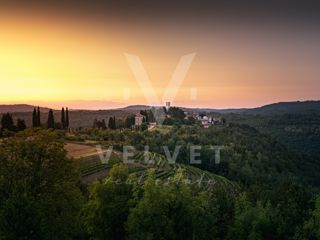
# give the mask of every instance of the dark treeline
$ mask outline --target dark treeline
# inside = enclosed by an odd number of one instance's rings
[[[12,115],[9,113],[5,113],[7,114],[3,114],[1,121],[1,130],[3,130],[5,129],[9,131],[16,132],[25,130],[27,126],[26,125],[25,121],[22,119],[17,118],[17,122],[15,125]]]
[[[93,128],[96,128],[101,129],[99,128],[103,129],[107,129],[107,127],[106,123],[104,119],[100,121],[100,120],[95,119],[93,124]]]
[[[32,121],[33,127],[41,127],[41,117],[40,108],[39,106],[36,108],[34,108],[33,113]]]
[[[62,108],[61,113],[61,123],[56,123],[54,117],[53,110],[49,110],[48,114],[48,118],[46,124],[42,124],[41,121],[41,114],[40,107],[36,107],[33,111],[32,116],[32,127],[34,128],[45,127],[51,129],[63,129],[65,130],[69,128],[69,112],[67,107],[66,109]],[[10,113],[6,113],[2,115],[1,122],[1,131],[6,130],[12,132],[17,132],[25,130],[27,126],[24,119],[22,119],[18,118],[16,124],[15,124],[12,116]]]
[[[47,124],[47,128],[52,129],[61,129],[65,130],[69,128],[69,112],[68,108],[64,109],[65,108],[62,108],[61,113],[61,120],[60,122],[56,122],[54,118],[54,114],[52,109],[49,110]]]
[[[54,113],[52,109],[49,110],[47,124],[47,128],[52,129],[60,129],[65,130],[69,129],[69,113],[68,106],[65,110],[64,106],[61,110],[61,120],[60,122],[56,122],[54,117]]]
[[[204,232],[209,233],[202,238],[192,231],[187,239],[196,234],[195,239],[319,239],[319,200],[318,196],[320,185],[318,179],[318,172],[320,164],[304,158],[290,151],[284,146],[267,135],[259,133],[256,129],[244,125],[230,124],[224,127],[212,127],[205,129],[196,125],[189,126],[185,125],[165,127],[150,131],[134,131],[128,130],[116,131],[108,129],[104,130],[83,130],[78,133],[82,140],[96,140],[103,146],[113,146],[120,151],[124,145],[134,146],[138,151],[144,151],[144,147],[148,146],[150,151],[160,154],[164,154],[162,146],[167,146],[172,152],[177,145],[181,146],[177,160],[179,164],[189,164],[190,154],[189,145],[195,145],[203,147],[199,151],[201,155],[202,164],[195,166],[225,177],[239,184],[241,190],[238,194],[227,199],[222,194],[214,197],[210,196],[219,206],[223,206],[223,212],[222,216],[213,214],[216,210],[208,211],[209,216],[215,219],[220,219],[224,216],[224,220],[219,220]],[[146,239],[149,233],[152,239],[158,239],[153,231],[143,230],[153,228],[144,221],[140,224],[130,220],[130,216],[140,204],[147,208],[135,221],[151,218],[156,218],[155,222],[159,222],[155,214],[153,207],[147,206],[140,202],[141,194],[140,190],[138,204],[128,208],[128,219],[123,223],[122,233],[129,239]],[[225,147],[221,152],[221,162],[217,165],[215,161],[215,155],[209,145],[220,145]],[[161,217],[167,220],[168,227],[165,231],[172,232],[169,222],[174,222],[174,226],[180,226],[170,214]],[[135,224],[131,229],[140,229],[142,235],[131,237],[132,232],[128,231],[128,224]],[[103,194],[96,193],[95,199],[100,205],[105,198]],[[147,199],[152,206],[162,204],[163,200]],[[169,201],[164,209],[176,204]],[[198,192],[192,186],[190,192]],[[209,231],[219,231],[216,235]],[[191,220],[193,215],[186,214]],[[165,239],[177,239],[171,236]],[[101,187],[103,190],[105,184],[101,183]],[[197,199],[197,194],[191,198]],[[106,222],[100,225],[108,226]],[[108,235],[96,238],[102,239]],[[222,193],[226,189],[219,189]],[[197,208],[191,204],[190,208]],[[97,217],[104,219],[97,213]],[[177,192],[172,196],[178,196]]]

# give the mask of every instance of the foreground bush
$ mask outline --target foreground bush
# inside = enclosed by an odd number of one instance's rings
[[[36,132],[29,130],[3,141],[0,146],[0,239],[66,239],[81,235],[78,213],[82,203],[81,193],[77,185],[78,178],[72,161],[66,157],[66,152],[63,147],[63,143],[59,141],[56,135],[52,131],[39,130]]]

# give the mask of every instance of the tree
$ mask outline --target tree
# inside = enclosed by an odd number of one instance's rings
[[[66,121],[65,119],[66,128],[69,128],[69,115],[68,106],[66,109]]]
[[[33,111],[32,122],[32,126],[34,127],[38,127],[38,117],[36,108],[35,107]]]
[[[148,112],[148,118],[149,122],[155,122],[156,120],[153,113],[154,109],[153,107],[151,111],[150,109]]]
[[[131,185],[126,183],[129,175],[128,167],[122,164],[117,164],[112,167],[109,177],[104,183],[97,183],[90,189],[90,199],[84,210],[85,216],[85,225],[88,232],[93,239],[125,239],[125,224],[129,214],[130,204],[130,200],[132,197],[132,189]]]
[[[93,124],[93,128],[99,128],[99,124],[97,119],[95,117]]]
[[[106,126],[106,123],[104,119],[101,121],[101,127],[104,131],[107,127]]]
[[[320,195],[318,195],[315,201],[315,208],[312,212],[309,220],[305,222],[304,226],[306,238],[304,239],[320,239]]]
[[[191,204],[193,204],[192,210],[193,209],[192,215],[193,225],[188,227],[193,227],[192,235],[192,239],[225,239],[225,234],[219,237],[219,231],[225,227],[223,222],[219,222],[219,207],[221,203],[216,201],[216,199],[211,193],[202,191],[196,196],[192,200]]]
[[[145,122],[141,124],[140,128],[143,132],[144,131],[148,129],[148,124]]]
[[[226,124],[226,119],[225,118],[221,118],[221,122],[223,126],[224,125]]]
[[[37,112],[37,126],[40,127],[41,127],[41,117],[40,108],[38,105]]]
[[[140,114],[144,116],[143,121],[144,122],[149,122],[148,111],[146,110],[142,110],[141,109]]]
[[[66,127],[66,123],[65,112],[64,108],[62,108],[61,113],[61,121],[62,129],[65,129]]]
[[[170,208],[172,197],[169,193],[168,188],[164,188],[159,184],[155,184],[155,177],[154,172],[149,172],[148,177],[144,185],[143,191],[143,195],[142,199],[138,202],[136,207],[131,210],[128,220],[128,229],[129,239],[173,239],[172,237],[174,229],[169,215]]]
[[[115,117],[110,117],[108,123],[108,128],[111,129],[116,129],[116,121]]]
[[[125,127],[130,129],[135,123],[135,116],[133,115],[129,115],[131,116],[126,117],[125,123]]]
[[[172,107],[168,110],[168,114],[172,117],[171,118],[178,120],[184,120],[185,116],[184,111],[181,109],[176,107]]]
[[[0,146],[0,236],[4,239],[52,239],[53,236],[58,239],[77,239],[81,230],[80,219],[79,214],[82,203],[82,198],[80,190],[77,186],[78,178],[73,161],[67,158],[64,148],[63,142],[59,141],[57,136],[54,132],[46,130],[34,131],[29,129],[3,141]]]
[[[276,235],[276,224],[273,223],[273,219],[271,206],[269,203],[265,208],[259,201],[255,207],[248,201],[245,194],[241,194],[237,202],[236,201],[234,222],[229,235],[229,239],[244,239],[242,240],[251,239],[273,239]]]
[[[10,131],[15,131],[16,129],[16,127],[14,125],[13,119],[10,113],[5,113],[7,114],[3,114],[1,121],[1,123],[2,129],[6,129]]]
[[[26,124],[24,120],[19,118],[17,120],[17,131],[24,131],[26,128]]]
[[[129,239],[192,239],[194,235],[193,218],[194,207],[192,199],[193,199],[192,193],[190,187],[183,180],[181,171],[174,176],[173,181],[167,184],[156,182],[154,171],[150,170],[143,187],[143,196],[138,202],[135,208],[131,210],[128,220],[128,234]],[[178,182],[180,178],[183,181]],[[200,239],[195,236],[195,239]]]
[[[275,214],[273,221],[277,223],[277,229],[280,240],[288,237],[292,237],[296,234],[302,231],[304,223],[308,218],[309,210],[312,206],[310,199],[311,199],[311,195],[310,190],[304,186],[290,179],[285,179],[277,184],[271,195],[270,200],[273,205],[276,206],[274,210]]]
[[[48,117],[47,126],[47,128],[52,129],[56,128],[55,127],[55,125],[53,111],[50,109]]]
[[[101,120],[94,119],[93,128],[102,129],[106,130],[104,129],[108,128],[106,126],[105,120],[104,119],[100,121]]]
[[[113,129],[116,129],[117,128],[116,117],[114,115],[113,120]]]
[[[112,121],[113,123],[113,118],[111,117],[109,117],[108,126],[109,129],[112,129],[113,128],[113,124]]]

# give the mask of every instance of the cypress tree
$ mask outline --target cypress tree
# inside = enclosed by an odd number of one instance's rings
[[[135,123],[135,116],[133,115],[129,116],[128,116],[125,121],[125,127],[127,128],[131,128]]]
[[[117,125],[116,127],[116,119],[114,115],[113,124],[113,129],[116,129]]]
[[[113,119],[114,118],[110,117],[108,123],[108,127],[109,129],[113,129],[114,124],[113,123]]]
[[[32,126],[34,127],[38,127],[38,122],[37,111],[35,107],[33,111],[32,122]]]
[[[41,127],[41,119],[40,112],[40,108],[38,105],[37,112],[37,126],[40,127]]]
[[[69,117],[68,106],[66,109],[66,118],[65,122],[66,124],[66,128],[69,128]]]
[[[99,124],[97,119],[95,117],[93,124],[93,128],[99,128]]]
[[[126,117],[125,122],[125,128],[130,128],[131,127],[130,122],[130,117]]]
[[[55,125],[54,121],[54,117],[52,109],[50,109],[48,117],[47,126],[49,129],[54,129],[54,125]]]
[[[66,127],[66,125],[65,112],[64,108],[62,108],[61,115],[61,124],[63,129],[67,128]]]
[[[106,129],[107,128],[106,125],[104,118],[101,123],[101,127],[102,129]]]

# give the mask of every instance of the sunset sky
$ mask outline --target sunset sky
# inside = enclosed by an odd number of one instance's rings
[[[102,109],[137,104],[149,104],[131,70],[125,56],[126,52],[139,56],[148,74],[157,95],[161,99],[181,56],[192,53],[196,55],[173,104],[182,106],[222,108],[252,107],[280,101],[318,100],[320,91],[320,24],[316,14],[317,6],[283,5],[284,6],[270,5],[268,9],[261,5],[238,6],[214,6],[206,2],[202,5],[197,2],[185,5],[164,3],[160,5],[141,5],[132,6],[124,0],[117,4],[81,4],[77,6],[62,4],[44,6],[13,4],[0,6],[0,104],[24,103],[35,104],[56,108],[67,105],[73,108]]]

